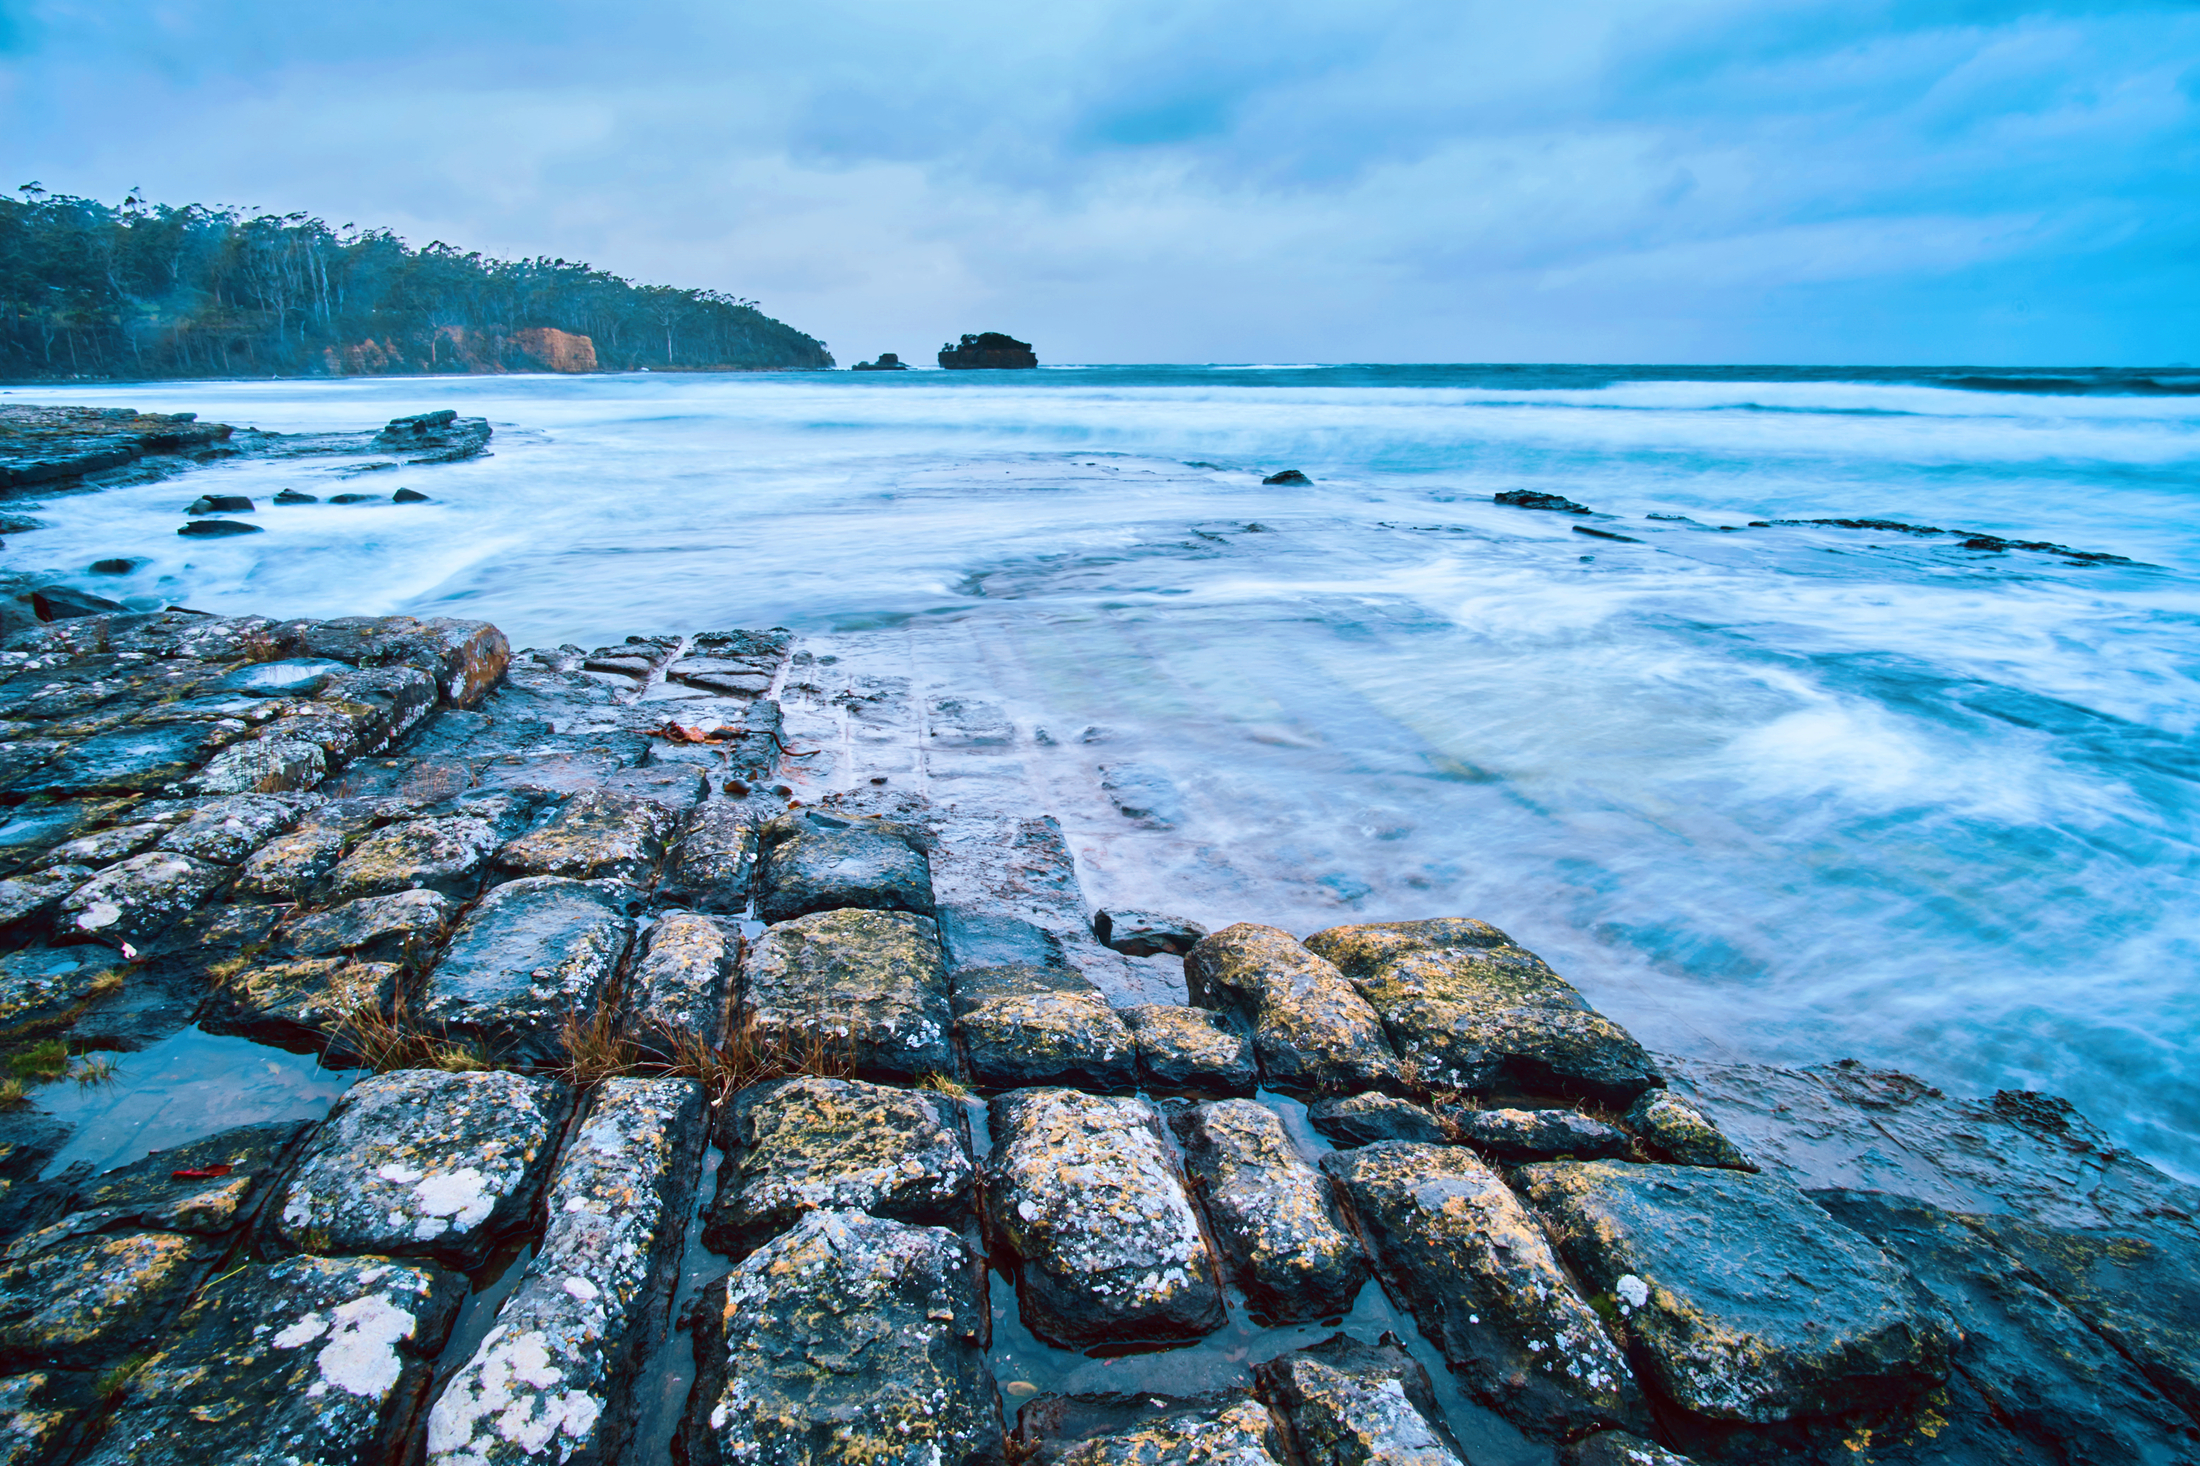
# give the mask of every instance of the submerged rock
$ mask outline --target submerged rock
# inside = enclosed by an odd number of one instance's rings
[[[549,1458],[562,1462],[615,1462],[631,1429],[636,1378],[665,1318],[684,1232],[685,1206],[700,1158],[705,1129],[703,1087],[692,1080],[612,1078],[598,1088],[548,1187],[546,1232],[516,1291],[498,1312],[494,1326],[438,1397],[428,1417],[427,1456],[436,1466],[475,1466]]]
[[[746,911],[757,848],[756,832],[738,805],[714,801],[695,805],[671,851],[660,889],[662,898],[713,913],[738,915]]]
[[[1001,1458],[1002,1436],[997,1402],[982,1350],[986,1327],[975,1282],[979,1265],[955,1233],[828,1209],[807,1214],[793,1230],[758,1250],[703,1295],[695,1312],[696,1378],[680,1434],[687,1466],[735,1466],[739,1463],[862,1462],[989,1466]]]
[[[1282,1466],[1293,1458],[1268,1411],[1241,1388],[1179,1398],[1145,1392],[1041,1398],[1020,1410],[1016,1441],[1033,1466],[1243,1466]]]
[[[1128,1092],[1138,1087],[1137,1043],[1122,1019],[1088,980],[1070,969],[1021,966],[962,969],[955,974],[953,1002],[958,1036],[977,1086],[988,1092],[1039,1085],[1057,1085],[1102,1092]]]
[[[1308,1120],[1315,1130],[1342,1150],[1392,1140],[1434,1145],[1451,1143],[1452,1137],[1435,1115],[1422,1106],[1392,1096],[1372,1093],[1316,1101],[1308,1107]]]
[[[1586,1302],[1577,1296],[1541,1228],[1495,1173],[1469,1150],[1389,1141],[1324,1156],[1321,1166],[1342,1185],[1387,1282],[1474,1396],[1534,1436],[1561,1439],[1612,1424],[1647,1429],[1646,1406],[1619,1348]]]
[[[199,1466],[208,1462],[369,1466],[396,1459],[435,1361],[466,1296],[465,1279],[439,1269],[378,1258],[293,1257],[267,1266],[244,1266],[209,1285],[179,1321],[174,1338],[135,1373],[100,1445],[85,1460],[89,1466]]]
[[[817,1209],[860,1211],[879,1217],[960,1229],[971,1219],[976,1176],[957,1102],[944,1095],[834,1078],[800,1077],[754,1085],[733,1095],[721,1145],[729,1152],[703,1231],[705,1246],[728,1256],[741,1256]]]
[[[1160,1094],[1227,1098],[1252,1096],[1260,1080],[1251,1040],[1228,1016],[1207,1009],[1156,1003],[1117,1010],[1136,1038],[1140,1078],[1145,1088]]]
[[[1372,1346],[1340,1332],[1326,1341],[1256,1365],[1255,1376],[1263,1396],[1289,1419],[1294,1441],[1307,1466],[1466,1466],[1440,1412],[1429,1375],[1394,1336],[1386,1333]]]
[[[561,1030],[568,1016],[591,1014],[614,978],[631,939],[630,895],[617,886],[547,876],[522,879],[494,888],[462,921],[425,983],[418,1017],[432,1028],[473,1039],[508,1061],[539,1065],[560,1063],[566,1056]]]
[[[1502,1080],[1528,1092],[1584,1097],[1623,1106],[1664,1080],[1642,1047],[1618,1025],[1592,1011],[1584,998],[1543,962],[1488,924],[1463,917],[1338,927],[1308,937],[1306,947],[1334,963],[1376,1010],[1396,1047],[1428,1085],[1486,1092]]]
[[[1209,935],[1208,928],[1185,919],[1123,908],[1104,908],[1094,912],[1093,933],[1103,945],[1129,956],[1144,957],[1164,954],[1181,956],[1187,954],[1198,941]]]
[[[1902,1272],[1882,1252],[1836,1224],[1784,1180],[1728,1170],[1599,1162],[1538,1162],[1519,1171],[1522,1193],[1553,1222],[1571,1263],[1614,1307],[1644,1373],[1665,1396],[1695,1415],[1761,1423],[1899,1403],[1946,1378],[1956,1334],[1945,1317],[1917,1302]]]
[[[955,1067],[944,957],[930,918],[899,912],[850,909],[818,912],[767,929],[751,953],[744,975],[742,1010],[761,1041],[796,1052],[814,1046],[851,1065],[857,1075],[873,1080],[910,1082],[928,1074],[953,1074]]]
[[[1500,505],[1583,515],[1590,514],[1591,510],[1559,495],[1533,490],[1500,491],[1493,495],[1493,502]]]
[[[344,1095],[312,1141],[283,1194],[276,1221],[277,1234],[287,1246],[318,1254],[376,1253],[435,1257],[465,1269],[477,1265],[498,1241],[526,1223],[572,1098],[560,1082],[497,1071],[462,1073],[408,1069],[363,1080]]]
[[[1200,941],[1186,959],[1186,980],[1194,1002],[1204,1007],[1239,1010],[1249,1015],[1264,1083],[1293,1096],[1350,1093],[1371,1089],[1403,1090],[1406,1080],[1376,1013],[1336,967],[1279,929],[1241,922]]]
[[[1573,1110],[1545,1109],[1470,1109],[1451,1106],[1444,1115],[1457,1130],[1457,1139],[1498,1160],[1514,1161],[1564,1158],[1593,1159],[1625,1155],[1631,1143],[1625,1131]]]
[[[1207,1335],[1224,1322],[1222,1296],[1200,1224],[1166,1147],[1155,1111],[1141,1099],[1095,1097],[1066,1089],[1030,1089],[997,1096],[988,1107],[994,1143],[985,1192],[989,1228],[998,1246],[1014,1257],[1021,1318],[1033,1334],[1060,1347],[1187,1341]]]
[[[739,937],[706,916],[691,911],[669,910],[660,913],[647,932],[644,957],[634,965],[627,984],[628,1033],[643,1045],[662,1051],[669,1049],[678,1034],[689,1034],[715,1047],[725,1042],[728,1019],[728,972],[741,946]]]
[[[1257,1320],[1267,1324],[1295,1323],[1345,1315],[1368,1276],[1368,1260],[1337,1214],[1327,1180],[1298,1154],[1276,1113],[1251,1099],[1209,1102],[1170,1112],[1170,1118],[1227,1267],[1244,1292]]]
[[[840,817],[811,810],[781,816],[763,826],[759,913],[766,922],[778,922],[828,909],[853,908],[909,912],[929,916],[935,907],[928,859],[900,827],[881,821]]]

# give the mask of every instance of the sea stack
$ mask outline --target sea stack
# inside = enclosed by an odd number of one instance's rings
[[[850,368],[854,371],[909,371],[908,365],[900,360],[897,353],[886,352],[880,354],[876,361],[858,362]]]
[[[1039,363],[1030,345],[999,332],[987,332],[974,335],[965,333],[958,344],[944,345],[939,354],[940,366],[950,369],[1013,369],[1036,368]]]

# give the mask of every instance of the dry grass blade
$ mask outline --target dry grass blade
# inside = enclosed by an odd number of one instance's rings
[[[454,1040],[442,1031],[431,1031],[412,1020],[402,991],[385,1007],[374,1002],[363,1003],[344,1015],[333,1027],[328,1053],[332,1060],[351,1058],[378,1073],[430,1068],[459,1072],[489,1069],[493,1064],[477,1045]]]
[[[857,1070],[857,1046],[853,1032],[830,1033],[816,1014],[810,1023],[787,1030],[766,1029],[746,1013],[719,1046],[688,1030],[659,1024],[652,1047],[663,1057],[652,1066],[666,1075],[699,1079],[715,1099],[727,1092],[770,1080],[801,1076],[852,1078]]]
[[[638,1072],[639,1047],[621,1032],[615,1008],[601,1003],[590,1017],[583,1019],[577,1011],[568,1011],[561,1026],[560,1039],[569,1060],[559,1071],[560,1076],[577,1085],[591,1085],[609,1077]]]

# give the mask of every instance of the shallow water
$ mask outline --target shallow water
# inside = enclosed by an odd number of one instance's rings
[[[445,613],[494,619],[520,645],[762,623],[839,636],[852,666],[896,666],[923,689],[990,700],[1015,727],[1019,757],[1097,810],[1104,764],[1160,802],[1145,821],[1068,817],[1091,898],[1292,927],[1459,912],[1496,921],[1652,1043],[1716,1057],[1807,1063],[1854,1054],[1968,1093],[2029,1086],[2067,1094],[2126,1145],[2200,1177],[2195,815],[2200,399],[1958,390],[1913,373],[1390,368],[1098,369],[1015,374],[831,374],[168,384],[0,395],[179,411],[285,431],[361,428],[446,404],[499,425],[490,459],[352,477],[308,461],[220,465],[167,484],[53,497],[2,555],[17,568],[83,567],[101,556],[152,556],[136,576],[78,583],[220,611]],[[1727,527],[1784,517],[1883,517],[2129,556],[2144,566],[2093,565],[1882,531]],[[176,538],[182,504],[202,491],[253,494],[266,534],[209,543]],[[1588,522],[1639,544],[1576,535],[1572,518],[1492,505],[1509,488],[1556,491],[1615,517]],[[318,493],[417,487],[435,504],[273,508],[264,499],[287,485]],[[1311,487],[1262,487],[1259,473],[1296,465]]]

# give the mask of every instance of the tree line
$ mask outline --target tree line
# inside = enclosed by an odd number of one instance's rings
[[[564,259],[503,260],[436,242],[415,250],[387,229],[334,228],[304,213],[249,215],[234,209],[150,204],[133,191],[118,208],[29,186],[0,201],[0,378],[19,381],[76,378],[234,377],[516,370],[547,365],[544,328],[590,338],[600,370],[814,368],[834,364],[823,343],[759,312],[756,303],[714,291],[644,285]]]

